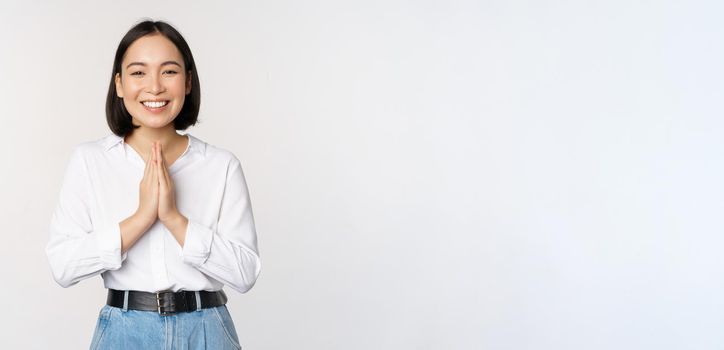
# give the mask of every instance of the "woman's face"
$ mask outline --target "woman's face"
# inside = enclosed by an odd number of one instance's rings
[[[182,109],[186,96],[191,90],[191,80],[190,73],[187,74],[182,55],[173,43],[163,35],[157,34],[152,34],[140,38],[133,42],[127,50],[122,62],[121,73],[115,75],[115,83],[118,96],[122,98],[126,109],[133,118],[133,124],[153,128],[160,128],[164,127],[173,121]]]

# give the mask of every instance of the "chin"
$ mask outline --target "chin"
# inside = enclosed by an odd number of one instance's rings
[[[170,123],[165,120],[163,121],[153,120],[150,118],[145,118],[143,119],[134,119],[134,124],[146,128],[160,128],[164,127]]]

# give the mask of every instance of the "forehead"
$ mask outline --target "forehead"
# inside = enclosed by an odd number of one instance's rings
[[[173,59],[183,65],[183,58],[179,50],[169,39],[162,35],[158,34],[152,34],[139,38],[130,45],[125,54],[123,60],[123,68],[130,62],[142,62],[150,65],[159,64]]]

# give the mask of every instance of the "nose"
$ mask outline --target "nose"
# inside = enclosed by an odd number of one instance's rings
[[[155,95],[160,93],[163,92],[163,87],[160,76],[157,74],[151,74],[148,87],[148,92],[153,94]]]

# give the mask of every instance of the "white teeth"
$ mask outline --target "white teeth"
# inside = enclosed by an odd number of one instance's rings
[[[159,108],[164,106],[169,102],[167,101],[160,101],[156,102],[146,101],[142,103],[149,108]]]

